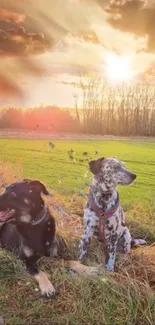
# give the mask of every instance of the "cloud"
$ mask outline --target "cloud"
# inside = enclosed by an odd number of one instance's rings
[[[83,33],[85,34],[81,36],[85,42],[90,43],[97,44],[101,44],[101,41],[95,32],[91,31],[88,33]]]
[[[0,20],[8,22],[20,23],[23,22],[23,21],[25,17],[25,15],[24,14],[20,14],[15,12],[10,11],[6,9],[2,9],[4,8],[0,9]]]
[[[24,93],[22,88],[21,81],[23,74],[28,74],[36,76],[45,73],[45,69],[42,67],[41,62],[38,66],[33,59],[36,55],[40,55],[50,50],[52,45],[51,39],[47,39],[41,29],[36,27],[35,17],[31,18],[30,19],[25,10],[19,6],[20,2],[16,0],[10,2],[7,0],[5,2],[0,0],[0,69],[0,88],[1,98],[11,97],[23,98]],[[35,28],[31,28],[31,23],[33,26],[33,19]]]
[[[0,30],[0,56],[27,56],[41,54],[49,50],[51,48],[50,47],[49,43],[45,40],[44,41],[44,37],[42,34],[28,33],[25,32],[24,28],[20,27],[19,28],[18,30],[12,29],[7,29],[6,31],[2,30]]]
[[[60,81],[56,81],[56,82],[64,85],[68,85],[78,88],[79,84],[80,83],[74,82]]]
[[[8,9],[0,9],[0,56],[27,56],[39,54],[43,53],[49,50],[51,45],[49,41],[45,39],[44,35],[45,34],[41,33],[28,32],[24,24],[25,20],[25,15],[7,10]],[[23,23],[23,25],[20,24]]]
[[[134,34],[138,36],[143,36],[143,37],[147,36],[147,52],[155,52],[155,7],[154,5],[150,6],[146,6],[147,2],[144,0],[133,0],[119,1],[115,0],[117,1],[112,1],[110,5],[107,9],[107,12],[111,15],[108,21],[114,29],[119,29],[124,32],[129,32]]]

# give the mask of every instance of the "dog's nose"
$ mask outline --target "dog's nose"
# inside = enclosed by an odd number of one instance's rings
[[[132,174],[133,181],[134,180],[135,180],[137,176],[136,174]]]

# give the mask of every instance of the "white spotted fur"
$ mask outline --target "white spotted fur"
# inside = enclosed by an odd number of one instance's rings
[[[125,165],[116,158],[109,158],[107,159],[102,159],[102,163],[99,171],[94,176],[92,189],[93,197],[95,204],[100,208],[102,208],[101,199],[103,200],[106,207],[105,211],[110,211],[116,202],[118,194],[116,187],[119,184],[123,185],[127,185],[133,182],[132,176],[133,174],[126,170]],[[104,227],[104,236],[105,242],[107,249],[108,257],[106,267],[107,271],[114,271],[114,267],[117,249],[120,248],[125,253],[129,253],[131,249],[131,241],[132,239],[129,230],[125,225],[125,216],[121,205],[119,205],[115,213],[107,218]],[[86,255],[90,242],[91,238],[98,233],[99,227],[99,217],[94,210],[93,212],[88,200],[86,207],[84,211],[85,233],[82,237],[80,245],[80,261],[82,261]],[[141,244],[147,243],[141,239],[134,239],[135,246]],[[105,196],[109,192],[109,199]],[[115,167],[118,166],[118,169]]]

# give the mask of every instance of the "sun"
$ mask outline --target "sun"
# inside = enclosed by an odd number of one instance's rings
[[[120,56],[113,54],[108,54],[106,58],[106,74],[109,80],[113,82],[127,82],[131,80],[132,78],[132,71],[131,58],[124,56]]]

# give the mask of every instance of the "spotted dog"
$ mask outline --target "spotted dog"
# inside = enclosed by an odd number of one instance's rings
[[[116,188],[119,185],[128,185],[134,182],[137,175],[127,170],[123,162],[122,162],[116,158],[101,158],[96,160],[89,162],[90,171],[94,174],[93,180],[93,184],[90,189],[87,202],[84,213],[85,229],[85,233],[82,238],[80,245],[80,256],[79,260],[82,262],[87,253],[91,238],[95,235],[99,236],[99,240],[104,241],[106,248],[107,258],[106,269],[109,271],[114,271],[115,258],[117,249],[121,248],[124,253],[129,253],[132,245],[133,246],[141,245],[146,243],[143,239],[132,239],[129,230],[125,224],[125,218],[123,210],[120,204],[119,194]]]
[[[36,263],[39,258],[44,255],[46,256],[50,256],[54,246],[56,226],[55,225],[55,221],[43,199],[41,193],[45,195],[49,195],[49,193],[44,185],[39,180],[23,180],[23,181],[15,183],[7,187],[4,193],[0,197],[0,221],[1,225],[0,230],[0,246],[15,252],[19,258],[25,262],[28,271],[38,282],[42,295],[48,298],[54,298],[56,293],[56,292],[52,284],[48,278],[45,272],[41,272],[38,268]]]

